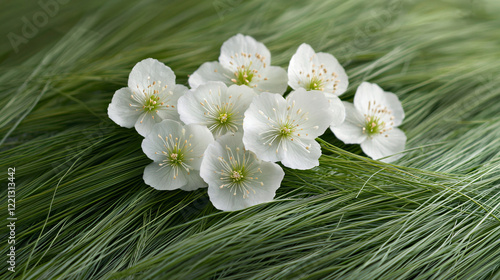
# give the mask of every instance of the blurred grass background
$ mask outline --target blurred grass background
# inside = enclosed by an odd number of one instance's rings
[[[8,227],[0,226],[2,255],[0,279],[500,279],[500,1],[400,0],[264,1],[221,0],[147,1],[44,0],[38,1],[1,1],[0,6],[0,31],[3,38],[0,50],[0,181],[2,185],[0,217],[7,225],[7,168],[16,167],[16,273],[7,271]],[[323,154],[320,167],[306,171],[286,170],[286,176],[274,202],[229,214],[214,210],[205,191],[156,191],[143,183],[142,172],[149,161],[140,149],[141,137],[132,129],[120,128],[108,119],[106,110],[115,90],[127,85],[128,74],[135,63],[149,56],[161,60],[175,71],[178,83],[187,84],[187,77],[204,62],[217,60],[222,42],[237,33],[248,34],[265,43],[272,53],[272,63],[287,68],[289,59],[303,41],[317,50],[334,54],[347,71],[351,86],[341,99],[351,101],[356,88],[362,81],[374,82],[399,95],[407,116],[402,127],[408,136],[408,154],[392,166],[365,158],[358,145],[344,145],[328,131],[322,138]]]

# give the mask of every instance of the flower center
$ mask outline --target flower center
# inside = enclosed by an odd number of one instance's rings
[[[144,110],[148,112],[155,111],[160,107],[160,98],[158,95],[154,94],[148,97],[150,98],[146,100],[146,102],[144,106]]]
[[[238,126],[241,126],[243,121],[243,116],[240,115],[238,111],[235,110],[235,103],[239,100],[235,100],[233,96],[228,96],[227,99],[223,98],[219,99],[213,97],[213,95],[211,95],[201,101],[201,106],[203,106],[204,114],[206,121],[205,125],[209,128],[210,131],[216,135],[222,135],[228,132],[228,131],[235,132],[238,130]]]
[[[379,118],[372,116],[366,118],[365,125],[363,128],[363,132],[368,134],[370,136],[380,133],[380,132],[385,126],[385,122],[381,121]]]
[[[183,158],[182,154],[178,153],[181,151],[176,151],[178,152],[171,152],[169,156],[170,158],[170,163],[173,164],[178,164],[182,163],[182,158]]]
[[[233,182],[240,182],[243,178],[242,172],[240,169],[239,171],[233,170],[231,176],[230,174],[230,178],[231,178]]]
[[[218,119],[221,124],[223,124],[227,122],[228,120],[228,114],[226,113],[220,113]]]
[[[293,126],[292,128],[290,124],[286,124],[282,126],[279,132],[280,136],[283,137],[290,137],[292,135],[293,131]]]
[[[254,72],[250,69],[248,67],[246,68],[243,66],[240,68],[234,73],[236,78],[233,82],[234,82],[238,85],[246,85],[248,86],[252,80],[252,79],[254,76]]]
[[[309,83],[305,85],[306,90],[323,90],[323,80],[316,76],[314,76],[310,79]]]
[[[256,167],[252,158],[250,152],[240,148],[232,149],[226,145],[227,160],[222,156],[218,158],[221,168],[220,172],[215,172],[220,175],[221,184],[219,187],[220,189],[227,188],[233,195],[237,195],[238,191],[242,193],[243,198],[248,198],[251,193],[256,194],[254,187],[256,183],[264,187],[264,182],[260,181],[256,175],[263,173],[260,168]]]
[[[189,164],[190,161],[193,161],[193,158],[189,158],[189,154],[193,152],[190,141],[192,137],[192,134],[186,139],[184,136],[185,131],[184,129],[179,137],[173,137],[170,133],[168,137],[157,136],[162,140],[165,150],[161,151],[161,152],[166,158],[159,164],[162,168],[164,166],[168,166],[174,170],[174,180],[178,175],[179,169],[183,169],[187,171],[188,175],[192,168]]]
[[[170,149],[166,152],[164,152],[165,156],[166,156],[166,160],[164,160],[164,163],[166,163],[171,166],[182,166],[184,161],[184,147],[179,148],[179,145],[175,145],[172,149]]]
[[[132,89],[132,93],[131,97],[134,101],[134,105],[133,103],[128,104],[137,111],[144,111],[145,113],[140,121],[141,124],[146,116],[146,115],[150,116],[154,119],[155,113],[157,113],[161,110],[168,110],[176,108],[174,105],[169,105],[170,97],[174,94],[173,91],[168,91],[167,90],[167,85],[161,87],[161,81],[150,81],[151,79],[149,76],[147,79],[149,84],[147,87],[141,90],[138,84],[136,89]],[[162,93],[166,90],[168,94]],[[160,99],[160,95],[162,96]]]
[[[269,122],[266,122],[268,129],[261,132],[259,135],[263,141],[263,145],[272,146],[275,142],[277,143],[276,152],[278,155],[280,149],[287,152],[289,143],[293,142],[305,149],[307,153],[310,153],[311,144],[306,144],[300,139],[305,136],[309,136],[308,133],[301,134],[305,127],[304,126],[308,120],[309,112],[296,107],[296,103],[293,99],[286,108],[272,108],[273,114],[267,114],[260,110],[259,113]],[[313,126],[312,129],[317,130],[319,126]]]
[[[376,101],[369,101],[368,105],[368,109],[369,115],[365,114],[365,121],[364,125],[362,129],[364,134],[366,133],[369,137],[373,137],[375,135],[379,134],[383,134],[393,129],[394,122],[391,120],[394,120],[392,113],[387,107],[380,104],[376,104]],[[386,122],[390,119],[390,123]],[[388,137],[387,133],[384,137]]]
[[[303,83],[303,87],[307,90],[315,90],[324,91],[326,86],[332,85],[333,92],[336,92],[338,86],[340,82],[338,79],[338,75],[334,72],[331,72],[322,64],[318,66],[313,64],[311,72],[306,75],[306,79],[298,83]],[[301,71],[300,74],[306,74]]]

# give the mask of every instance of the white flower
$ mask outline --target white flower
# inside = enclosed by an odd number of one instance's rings
[[[310,45],[303,43],[305,44],[300,45],[296,52],[292,57],[289,65],[288,72],[289,85],[294,89],[303,88],[307,90],[319,90],[324,92],[328,97],[332,96],[338,96],[342,94],[347,90],[348,84],[348,78],[343,68],[334,56],[328,53],[316,53]]]
[[[233,134],[229,133],[219,138],[216,142],[209,145],[205,153],[202,163],[200,173],[201,177],[208,183],[208,194],[213,205],[218,209],[226,211],[233,211],[243,209],[258,204],[271,201],[274,197],[276,191],[279,187],[284,176],[284,172],[277,164],[269,162],[262,161],[256,157],[254,153],[245,149],[242,140],[242,133]]]
[[[171,120],[165,120],[152,127],[151,131],[145,138],[142,143],[142,149],[147,156],[154,161],[145,168],[143,178],[146,184],[160,190],[173,190],[179,188],[185,190],[194,190],[202,187],[206,187],[206,183],[200,178],[199,171],[203,154],[209,144],[214,141],[212,134],[206,127],[197,125],[189,125],[183,126],[179,122]]]
[[[295,90],[302,88],[308,90],[315,90],[323,92],[330,102],[331,109],[337,116],[331,125],[335,126],[341,124],[345,118],[345,111],[341,101],[337,96],[341,95],[347,90],[348,84],[348,78],[345,71],[334,56],[328,53],[315,53],[311,46],[304,43],[297,50],[291,59],[288,70],[288,75],[289,85]]]
[[[188,89],[184,86],[175,84],[175,75],[173,71],[162,63],[152,58],[148,58],[136,64],[129,75],[128,86],[120,89],[116,91],[108,108],[108,114],[111,119],[120,126],[130,128],[134,126],[140,135],[146,136],[152,128],[155,123],[158,123],[165,119],[179,120],[176,106],[178,98],[184,94]]]
[[[318,159],[321,155],[321,147],[314,139],[323,134],[335,117],[329,106],[326,97],[322,94],[314,94],[303,89],[299,89],[289,94],[286,100],[278,94],[263,93],[255,98],[246,112],[243,124],[244,134],[243,141],[246,148],[254,152],[260,159],[273,162],[281,161],[283,165],[296,169],[309,169],[319,165]]]
[[[257,94],[251,89],[245,86],[232,85],[228,88],[223,82],[208,82],[195,89],[188,92],[178,100],[178,110],[182,121],[187,124],[197,124],[207,126],[217,139],[228,132],[233,132],[241,131],[243,122],[244,113],[250,104],[252,100]]]
[[[346,120],[342,125],[331,128],[337,138],[347,144],[360,144],[364,153],[374,159],[381,159],[385,162],[390,162],[400,158],[405,147],[406,137],[403,131],[397,128],[402,122],[404,118],[404,112],[401,104],[397,96],[393,93],[383,91],[378,85],[366,82],[363,82],[357,89],[354,99],[354,104],[344,102],[346,109]]]
[[[240,85],[245,85],[254,89],[256,93],[265,92],[270,92],[282,94],[287,90],[287,75],[285,70],[280,67],[275,66],[271,66],[271,54],[265,45],[248,36],[238,34],[225,41],[221,48],[221,53],[219,58],[219,62],[207,62],[201,65],[189,78],[189,85],[193,89],[209,81],[219,81],[224,82],[228,86],[233,84]]]

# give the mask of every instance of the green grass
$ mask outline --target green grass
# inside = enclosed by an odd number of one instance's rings
[[[31,0],[0,3],[0,29],[5,37],[0,49],[0,179],[2,186],[0,210],[0,236],[2,252],[0,279],[500,279],[500,59],[500,6],[497,1],[394,0],[390,1],[264,1],[217,0],[213,1],[87,1],[62,4],[59,11],[15,52],[6,36],[11,32],[22,36],[23,16],[29,19],[43,9]],[[195,71],[203,62],[217,60],[222,42],[237,33],[248,34],[265,43],[272,53],[272,63],[287,68],[289,59],[303,41],[317,50],[333,53],[344,66],[350,78],[350,87],[341,99],[351,101],[357,86],[363,81],[375,82],[398,95],[407,115],[402,127],[408,136],[407,155],[393,165],[370,160],[363,155],[358,145],[344,145],[328,131],[322,138],[323,155],[319,167],[306,171],[288,170],[275,201],[236,212],[218,212],[210,203],[205,189],[193,192],[153,190],[142,181],[143,168],[150,162],[140,149],[141,137],[132,129],[120,128],[107,117],[107,107],[115,90],[127,85],[128,74],[135,63],[149,56],[160,60],[176,71],[178,83],[187,84],[187,75]],[[7,167],[16,167],[16,273],[7,272]]]

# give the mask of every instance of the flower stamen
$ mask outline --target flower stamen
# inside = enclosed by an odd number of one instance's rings
[[[370,138],[378,134],[385,134],[386,137],[388,137],[387,132],[393,129],[394,121],[393,123],[394,117],[391,112],[385,105],[383,108],[381,104],[376,104],[376,101],[368,101],[368,114],[365,114],[365,121],[364,125],[362,129],[363,134],[367,134]],[[392,122],[388,122],[385,120],[389,120]]]
[[[218,188],[228,188],[236,196],[240,191],[244,199],[248,198],[251,193],[255,194],[256,192],[252,186],[254,181],[259,179],[254,175],[261,172],[260,168],[256,168],[247,151],[240,152],[240,148],[236,148],[236,152],[226,145],[226,156],[218,158],[220,165],[221,163],[222,168],[218,174],[221,175],[220,179],[223,183]],[[262,186],[264,182],[257,182]]]
[[[162,167],[165,166],[170,166],[174,171],[174,179],[178,178],[178,173],[180,168],[184,169],[188,174],[192,168],[187,162],[194,160],[190,156],[191,152],[193,152],[190,141],[193,136],[191,135],[186,139],[184,139],[185,135],[185,131],[183,128],[181,136],[173,138],[170,133],[169,136],[163,137],[158,133],[158,137],[162,140],[164,148],[161,152],[165,157],[159,165]]]
[[[136,105],[131,103],[130,106],[140,108],[146,113],[154,115],[154,113],[158,113],[160,110],[173,109],[175,106],[168,104],[170,101],[170,97],[174,94],[172,91],[168,91],[165,95],[163,92],[167,90],[168,86],[161,86],[161,81],[150,81],[150,77],[148,77],[148,81],[149,85],[141,91],[139,85],[137,85],[137,90],[132,90],[133,94],[132,93],[131,97],[134,101],[141,105]]]

